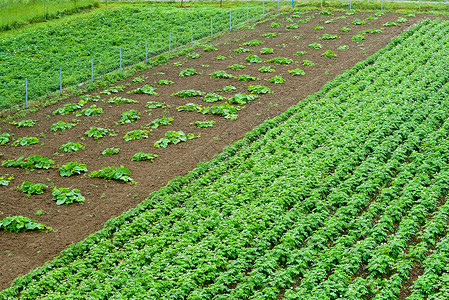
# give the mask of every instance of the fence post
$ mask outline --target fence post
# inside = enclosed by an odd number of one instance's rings
[[[230,33],[232,30],[232,20],[231,11],[233,10],[230,10],[229,14],[229,18],[230,22],[229,20],[230,28]]]
[[[91,56],[91,81],[94,82],[94,76],[93,61],[93,56]]]
[[[191,45],[193,48],[193,26],[191,23],[190,27],[191,37]]]
[[[62,95],[62,70],[61,66],[59,71],[60,79],[60,92]]]
[[[47,10],[46,3],[44,0],[44,18],[46,21],[47,17]]]
[[[421,10],[421,0],[419,0],[419,13]]]
[[[213,17],[211,17],[211,38],[213,38]]]
[[[148,60],[148,49],[147,44],[147,40],[145,37],[145,64]]]
[[[249,7],[247,3],[247,26],[249,23]]]
[[[321,0],[320,3],[320,7],[323,7],[323,0]]]
[[[25,78],[25,83],[26,97],[26,108],[28,108],[28,85],[27,78]]]
[[[122,71],[122,49],[120,46],[120,71]]]
[[[169,54],[171,54],[171,30],[169,33]]]
[[[352,10],[352,0],[350,0],[350,10]]]
[[[294,8],[294,0],[292,0],[292,8]]]
[[[383,0],[381,0],[381,10],[383,10]]]
[[[277,5],[277,11],[279,14],[279,7],[280,9],[279,5],[280,7],[279,2],[281,0],[278,0]]]
[[[263,19],[265,16],[265,9],[264,0],[263,1]]]

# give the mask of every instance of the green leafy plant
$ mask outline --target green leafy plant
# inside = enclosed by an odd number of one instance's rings
[[[42,194],[44,193],[44,189],[48,188],[48,186],[44,184],[40,183],[24,182],[19,186],[16,188],[18,189],[16,190],[21,191],[29,196],[33,194],[37,195],[38,194]]]
[[[374,16],[369,16],[365,19],[368,20],[377,20],[378,18]]]
[[[339,30],[342,32],[350,32],[351,30],[351,28],[347,27],[343,27]]]
[[[323,34],[323,36],[319,39],[324,40],[329,40],[338,38],[338,36],[337,35],[327,34]]]
[[[14,177],[13,175],[9,175],[7,174],[3,176],[0,176],[0,186],[8,186],[10,182],[11,181],[15,178]]]
[[[65,115],[69,114],[69,113],[81,108],[84,106],[84,102],[80,102],[78,103],[68,103],[66,104],[61,108],[56,109],[52,114],[55,115]]]
[[[312,62],[313,61],[307,60],[303,60],[303,65],[306,66],[313,66],[316,64]]]
[[[257,85],[253,86],[249,86],[248,88],[248,91],[255,94],[264,94],[271,93],[271,90],[267,87],[263,85]]]
[[[288,58],[282,57],[278,57],[268,60],[268,62],[279,64],[289,64],[293,63],[293,60]]]
[[[111,97],[108,101],[108,103],[120,104],[125,103],[129,104],[132,103],[138,103],[138,101],[132,99],[124,98],[117,96],[113,96],[115,97]]]
[[[218,50],[215,46],[211,45],[207,45],[204,47],[204,51],[207,52],[217,51]]]
[[[407,19],[403,17],[399,17],[396,21],[398,23],[403,23],[407,22]]]
[[[357,25],[363,25],[367,22],[365,20],[357,19],[355,19],[352,23],[352,24]]]
[[[180,111],[193,112],[193,111],[197,112],[201,112],[203,108],[201,107],[203,106],[193,103],[188,103],[182,106],[177,107],[177,110]]]
[[[87,135],[85,136],[91,137],[95,139],[98,139],[104,137],[105,135],[110,133],[111,131],[110,129],[98,127],[93,126],[83,134]]]
[[[275,70],[270,67],[272,66],[263,66],[259,68],[258,71],[262,73],[268,73],[275,72]]]
[[[334,57],[338,56],[336,54],[331,51],[333,50],[329,50],[325,51],[322,55],[322,56],[327,57]]]
[[[76,174],[80,174],[83,172],[87,172],[88,170],[86,164],[84,164],[76,162],[69,162],[63,165],[59,168],[60,176],[67,177],[69,177]]]
[[[235,53],[240,53],[249,52],[253,50],[247,48],[241,47],[237,48],[233,50]]]
[[[200,56],[200,54],[194,52],[190,52],[186,54],[186,58],[187,57],[194,59],[201,57]]]
[[[327,10],[323,10],[318,14],[323,15],[333,15],[333,13],[331,11]]]
[[[24,137],[18,138],[18,139],[14,141],[12,145],[15,146],[27,146],[39,143],[39,139],[36,137],[30,137],[26,136]]]
[[[10,142],[11,138],[14,135],[12,134],[7,133],[3,133],[1,134],[0,135],[0,145],[4,145]]]
[[[277,37],[278,35],[278,33],[272,32],[269,32],[262,34],[263,37],[268,38]]]
[[[374,29],[369,29],[362,32],[365,33],[372,33],[370,34],[382,33],[383,31],[384,30],[380,29],[372,28]]]
[[[150,109],[150,110],[152,109],[161,108],[165,108],[168,106],[165,103],[161,102],[153,101],[149,101],[145,106],[145,107]]]
[[[294,23],[292,24],[290,24],[285,27],[287,29],[295,29],[299,28],[299,25]]]
[[[361,41],[365,39],[365,37],[361,34],[359,34],[352,37],[353,42],[354,41]]]
[[[100,107],[96,107],[95,103],[94,105],[91,106],[83,109],[80,112],[76,113],[76,116],[93,116],[101,114],[103,114],[103,109]]]
[[[397,26],[399,25],[395,22],[387,22],[382,25],[382,26],[386,27]]]
[[[147,85],[144,86],[140,88],[137,88],[128,92],[130,94],[145,94],[158,96],[159,94],[155,92],[155,88],[147,84]]]
[[[98,95],[95,95],[95,96],[88,94],[80,96],[80,102],[86,103],[89,102],[97,102],[102,98]]]
[[[145,81],[145,77],[144,76],[141,76],[133,78],[132,82],[135,83],[141,83]]]
[[[126,133],[124,137],[123,137],[125,141],[128,141],[141,139],[148,138],[148,136],[150,132],[147,130],[143,130],[137,129],[139,130],[133,130]]]
[[[240,70],[245,68],[245,66],[240,64],[236,64],[228,66],[229,69],[234,70]]]
[[[89,177],[96,178],[103,178],[109,180],[114,180],[128,182],[135,183],[133,179],[130,177],[131,173],[130,170],[122,166],[118,168],[113,166],[108,166],[106,167],[101,168],[103,169],[92,171],[89,175]]]
[[[75,123],[71,123],[62,121],[58,121],[58,122],[51,125],[50,130],[51,131],[63,131],[67,129],[73,128],[73,127],[77,125]]]
[[[171,95],[177,96],[182,98],[193,97],[203,96],[205,93],[201,91],[197,90],[182,90],[175,93]]]
[[[222,116],[226,118],[227,119],[235,120],[238,116],[236,114],[240,109],[240,107],[233,106],[228,103],[223,103],[219,104],[215,104],[210,107],[207,107],[203,108],[201,112],[204,114],[212,114]]]
[[[315,27],[314,30],[322,30],[325,28],[323,26],[319,26],[319,25]]]
[[[202,128],[213,127],[213,126],[216,122],[212,120],[207,120],[205,121],[195,121],[193,124],[198,128]]]
[[[255,39],[253,40],[252,40],[248,42],[243,43],[242,46],[248,46],[252,47],[257,46],[263,43],[264,42],[256,39]]]
[[[32,127],[37,123],[33,120],[31,119],[27,119],[29,120],[15,121],[11,122],[10,124],[14,125],[19,128],[26,127]]]
[[[375,15],[376,17],[380,17],[385,15],[385,13],[381,12],[376,12]]]
[[[328,20],[327,20],[323,23],[327,24],[334,23],[334,19],[330,19]]]
[[[139,120],[140,118],[140,113],[136,113],[138,112],[135,110],[132,110],[124,112],[121,115],[121,119],[117,122],[120,124],[126,124],[134,122]]]
[[[280,84],[285,82],[285,80],[282,76],[278,75],[276,76],[275,76],[268,80],[271,82],[276,84]]]
[[[273,22],[270,24],[270,27],[274,28],[281,27],[281,23]]]
[[[174,84],[174,82],[170,80],[164,79],[158,81],[158,85],[169,85]]]
[[[187,141],[187,139],[191,139],[195,136],[188,136],[182,131],[167,131],[164,137],[154,143],[154,146],[158,148],[165,148],[170,144],[178,144],[178,143]]]
[[[85,148],[85,146],[78,142],[74,143],[75,142],[68,142],[68,143],[61,145],[59,149],[64,152],[68,153],[69,152],[76,152]]]
[[[236,87],[231,85],[227,86],[225,86],[222,90],[225,92],[230,92],[236,90]]]
[[[121,85],[117,86],[111,87],[107,89],[102,91],[102,92],[99,93],[104,94],[110,95],[112,93],[116,93],[124,91],[125,86]]]
[[[309,22],[311,20],[307,19],[301,19],[296,22],[298,23],[304,23],[304,24]]]
[[[29,218],[28,217],[20,216],[9,216],[0,221],[0,229],[8,232],[17,233],[29,230],[52,230],[52,228],[45,225]]]
[[[238,78],[239,81],[254,81],[259,79],[256,77],[245,74],[241,75],[239,75]]]
[[[220,101],[226,100],[226,98],[222,96],[215,93],[209,93],[204,97],[203,101],[206,102],[210,103]]]
[[[225,71],[221,70],[217,71],[216,71],[210,74],[209,74],[211,78],[221,78],[228,79],[233,78],[233,75],[229,74]]]
[[[112,148],[106,148],[106,149],[102,151],[102,155],[105,156],[110,156],[116,154],[118,154],[120,150],[120,148],[110,147]]]
[[[256,55],[252,55],[252,54],[248,56],[245,60],[250,63],[258,63],[262,62],[262,59]]]
[[[317,49],[321,49],[323,47],[322,44],[320,44],[315,42],[313,43],[308,45],[307,48]]]
[[[229,99],[229,103],[234,104],[243,105],[252,101],[258,98],[258,97],[259,96],[250,94],[248,95],[243,93],[239,93]]]
[[[294,54],[297,56],[305,55],[307,52],[305,51],[298,51]]]
[[[186,68],[188,69],[181,70],[179,74],[179,77],[185,77],[192,76],[198,74],[198,72],[193,68]]]
[[[357,14],[357,11],[355,10],[350,10],[346,12],[346,15],[353,15]]]
[[[274,49],[272,48],[262,48],[260,52],[260,54],[264,55],[265,54],[270,54],[274,53]]]
[[[297,40],[302,39],[300,38],[304,35],[301,34],[297,36],[293,36],[292,38],[293,40]]]
[[[154,120],[153,121],[146,125],[146,127],[149,127],[155,129],[161,126],[164,126],[171,125],[171,123],[174,119],[170,117],[171,118],[168,118],[165,116],[162,117]]]
[[[224,60],[227,58],[224,56],[220,55],[215,58],[217,60]]]
[[[79,189],[71,189],[71,187],[65,188],[56,188],[56,186],[53,190],[52,195],[52,200],[56,201],[56,205],[59,205],[66,204],[66,205],[74,203],[82,203],[86,200],[85,199],[84,195],[83,197]]]
[[[295,69],[287,71],[292,75],[295,76],[303,75],[307,74],[301,69],[297,68]]]
[[[134,161],[144,161],[148,160],[152,162],[156,157],[157,159],[158,155],[150,153],[139,152],[135,154],[134,154],[131,160]]]
[[[18,167],[28,169],[48,169],[52,167],[55,163],[54,161],[46,157],[44,157],[40,155],[31,155],[25,159],[24,156],[20,156],[16,161],[12,160],[2,161],[2,166],[7,167]]]

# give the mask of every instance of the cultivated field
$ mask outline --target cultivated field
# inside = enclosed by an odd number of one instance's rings
[[[6,289],[14,278],[44,263],[64,250],[60,256],[14,281],[12,286],[0,293],[0,298],[47,299],[129,299],[133,298],[218,299],[446,299],[448,206],[445,201],[449,185],[447,178],[447,134],[448,28],[448,21],[426,19],[424,15],[324,12],[295,12],[222,37],[183,56],[111,86],[43,109],[11,124],[1,125],[3,161],[0,174],[8,184],[2,187],[1,210],[5,216],[23,215],[49,226],[53,230],[27,231],[17,234],[0,230],[1,286]],[[42,193],[27,189],[23,182],[41,183]],[[57,198],[68,188],[77,190],[73,195]],[[81,202],[64,205],[72,200]]]

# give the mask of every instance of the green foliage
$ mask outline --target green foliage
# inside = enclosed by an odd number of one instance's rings
[[[209,74],[211,78],[221,78],[228,79],[233,78],[233,75],[229,74],[225,71],[221,70],[217,71],[216,71],[210,74]]]
[[[245,60],[250,63],[261,63],[262,61],[262,59],[256,55],[252,55],[252,54],[248,56]]]
[[[194,103],[188,103],[182,106],[177,107],[178,112],[179,111],[194,112],[201,112],[202,108],[202,106]]]
[[[110,95],[112,93],[116,93],[124,91],[124,88],[126,88],[122,85],[117,86],[111,87],[100,92],[102,94]]]
[[[386,27],[397,26],[399,25],[395,22],[389,22],[391,21],[384,23],[382,26]]]
[[[198,128],[202,128],[213,127],[213,126],[216,122],[212,120],[207,120],[205,121],[195,121],[194,124]]]
[[[239,93],[229,99],[229,103],[234,104],[243,105],[252,101],[258,98],[258,97],[259,96],[250,94],[248,95],[244,93]]]
[[[268,73],[275,72],[275,70],[270,67],[272,66],[263,66],[259,68],[258,71],[262,73]]]
[[[319,25],[315,27],[314,30],[322,30],[325,28],[323,26],[319,26]]]
[[[193,97],[203,96],[205,93],[201,91],[197,90],[182,90],[175,93],[171,95],[177,96],[182,98]]]
[[[215,58],[217,60],[224,60],[227,58],[224,56],[220,55]]]
[[[38,222],[27,217],[21,216],[9,216],[0,221],[0,230],[3,230],[8,232],[17,233],[29,230],[52,230],[52,228],[44,225],[44,224]]]
[[[350,32],[351,30],[351,28],[347,27],[343,27],[339,30],[342,32]]]
[[[181,70],[179,74],[179,77],[185,77],[192,76],[198,74],[198,72],[193,68],[186,68],[188,69]]]
[[[352,37],[353,42],[354,41],[361,41],[365,39],[365,37],[361,34],[359,34]]]
[[[178,143],[187,141],[187,139],[191,139],[195,136],[187,135],[186,137],[186,134],[182,131],[167,131],[164,137],[154,143],[154,146],[158,148],[165,148],[170,144],[178,144]]]
[[[281,23],[273,22],[270,24],[270,27],[275,28],[281,27]]]
[[[207,45],[204,47],[204,51],[207,52],[217,51],[218,50],[215,46],[211,45]]]
[[[352,9],[352,10],[347,11],[346,14],[347,15],[353,15],[357,14],[357,11]]]
[[[339,46],[338,49],[339,50],[348,50],[349,48],[349,46],[347,45],[341,45],[343,46]]]
[[[297,56],[305,55],[307,52],[305,51],[298,51],[294,54]]]
[[[8,186],[10,182],[11,181],[15,178],[14,177],[13,175],[8,176],[10,175],[7,174],[3,176],[0,176],[0,186]]]
[[[62,121],[58,121],[58,122],[51,125],[50,130],[53,131],[63,131],[67,129],[73,128],[76,124],[75,123],[71,123]]]
[[[187,57],[194,59],[201,57],[200,56],[200,54],[194,52],[190,52],[186,54],[186,58]]]
[[[329,10],[323,10],[318,14],[323,15],[333,15],[333,13]]]
[[[24,136],[26,137],[22,137],[15,140],[12,145],[15,146],[27,146],[39,143],[39,139],[36,137],[32,137]]]
[[[152,109],[161,108],[165,108],[168,106],[165,103],[161,102],[153,101],[149,101],[145,106],[145,107],[150,109],[150,110]]]
[[[89,177],[96,178],[103,178],[108,180],[112,180],[128,182],[135,183],[133,179],[130,177],[131,173],[130,170],[122,166],[118,168],[113,166],[108,166],[106,167],[101,168],[103,169],[92,171],[89,175]]]
[[[249,52],[253,50],[247,48],[241,47],[237,48],[233,50],[235,53],[240,53]]]
[[[157,159],[158,155],[150,153],[139,152],[135,154],[134,154],[131,160],[134,161],[144,161],[148,160],[152,162],[156,157]]]
[[[140,88],[137,88],[128,92],[128,93],[137,94],[145,94],[158,96],[159,94],[155,92],[155,88],[147,84]]]
[[[76,113],[76,116],[94,116],[96,115],[103,114],[103,109],[100,107],[96,107],[96,105],[93,105],[87,108],[82,109],[80,112]]]
[[[256,39],[255,39],[253,40],[252,40],[248,42],[243,43],[242,46],[248,46],[252,47],[261,45],[264,42]]]
[[[293,60],[288,58],[282,57],[278,57],[268,60],[268,62],[279,64],[289,64],[293,63]]]
[[[369,29],[362,32],[365,33],[372,33],[370,34],[382,33],[383,31],[384,30],[380,29],[372,28],[374,29]]]
[[[148,138],[148,136],[150,132],[147,130],[142,130],[138,129],[140,130],[133,130],[126,133],[124,137],[123,137],[125,141],[128,141],[141,139]]]
[[[385,13],[381,12],[376,12],[375,15],[376,17],[380,17],[385,15]]]
[[[336,35],[328,34],[323,34],[323,36],[319,39],[324,40],[328,40],[335,39],[339,36]]]
[[[108,101],[108,103],[120,104],[124,103],[128,104],[133,103],[138,103],[138,101],[132,99],[124,98],[117,96],[113,96],[115,97],[111,97]]]
[[[80,102],[78,103],[69,103],[65,104],[62,108],[59,108],[54,111],[53,110],[53,115],[66,115],[84,106],[84,102]]]
[[[93,126],[88,130],[84,133],[84,134],[95,139],[98,139],[104,137],[105,135],[110,133],[111,131],[110,129],[98,127]]]
[[[141,76],[133,78],[132,82],[135,83],[141,83],[145,81],[145,77],[144,76]]]
[[[164,126],[171,125],[171,123],[174,119],[170,117],[170,118],[165,117],[167,116],[163,116],[163,117],[156,119],[149,123],[149,124],[145,126],[148,127],[155,129],[161,126]]]
[[[262,48],[260,52],[260,54],[264,55],[265,54],[270,54],[274,53],[274,49],[272,48]]]
[[[138,112],[135,110],[132,110],[124,112],[121,115],[121,119],[117,122],[121,124],[126,124],[134,122],[139,120],[140,118],[140,113],[136,113]]]
[[[295,29],[299,28],[299,25],[294,23],[292,24],[290,24],[286,26],[286,29]]]
[[[225,86],[222,90],[225,92],[230,92],[236,90],[236,87],[231,85],[227,86]]]
[[[29,120],[15,121],[11,122],[10,124],[14,125],[19,128],[24,127],[32,127],[37,123],[33,120],[31,119],[27,119]]]
[[[33,194],[35,195],[42,194],[44,193],[44,189],[48,188],[48,186],[44,184],[40,183],[24,182],[19,186],[16,188],[18,189],[16,190],[21,191],[29,196]]]
[[[14,134],[6,133],[7,132],[0,134],[0,145],[4,145],[10,142],[11,139],[13,135]]]
[[[296,22],[298,23],[304,23],[304,24],[309,22],[311,20],[307,19],[301,19]]]
[[[333,50],[329,50],[325,51],[322,55],[322,56],[327,57],[334,57],[338,56],[336,54],[331,51]]]
[[[278,35],[278,33],[272,32],[269,32],[262,34],[263,37],[268,38],[277,37]]]
[[[355,19],[352,23],[352,24],[357,25],[363,25],[367,22],[365,20],[357,19]]]
[[[245,66],[240,64],[236,64],[228,66],[229,69],[234,70],[240,70],[245,68]]]
[[[276,84],[280,84],[285,82],[285,80],[282,76],[278,75],[276,76],[275,76],[268,80],[271,82]]]
[[[313,43],[308,45],[307,48],[317,49],[321,49],[323,47],[322,44],[320,44],[315,42]]]
[[[257,85],[253,86],[249,86],[248,88],[248,91],[255,94],[264,94],[271,93],[271,90],[267,87],[263,85]]]
[[[295,76],[303,75],[307,74],[301,69],[297,68],[295,69],[287,71],[292,75]]]
[[[56,188],[56,186],[53,190],[52,195],[52,200],[57,202],[56,203],[57,205],[77,203],[82,203],[86,200],[84,196],[83,197],[79,189],[71,189],[71,187],[65,188]]]
[[[54,161],[46,157],[44,157],[40,155],[31,155],[25,159],[24,156],[20,156],[16,161],[12,160],[2,161],[2,166],[7,167],[18,167],[28,169],[48,169],[52,167],[55,163]]]
[[[239,75],[238,78],[239,81],[254,81],[260,79],[258,78],[250,75],[244,74],[243,75]]]
[[[205,102],[211,103],[214,102],[226,100],[226,98],[222,96],[215,93],[208,93],[203,100]]]
[[[205,107],[200,111],[204,114],[212,114],[222,116],[226,118],[227,119],[235,120],[238,116],[236,114],[240,109],[241,108],[237,106],[237,107],[233,106],[228,103],[222,103],[220,104],[215,104],[210,107]]]
[[[316,64],[312,62],[313,61],[307,60],[303,60],[303,65],[306,66],[313,66]]]
[[[64,152],[68,153],[69,152],[76,152],[82,149],[85,149],[85,146],[82,144],[78,142],[74,143],[75,142],[68,142],[68,143],[61,145],[59,149]]]
[[[159,80],[158,83],[160,85],[169,85],[174,84],[174,82],[170,80],[164,79],[163,80]]]
[[[407,19],[403,17],[399,17],[396,21],[398,23],[406,23],[407,21]]]
[[[83,172],[87,172],[88,170],[86,164],[84,164],[76,162],[69,162],[63,165],[59,168],[60,176],[67,177],[69,177],[76,174],[80,174]]]
[[[102,155],[105,156],[110,156],[116,154],[118,154],[120,150],[120,148],[110,147],[112,148],[106,148],[106,149],[102,151]]]
[[[99,95],[92,96],[94,95],[87,94],[85,95],[80,96],[80,100],[79,103],[98,102],[101,98]]]

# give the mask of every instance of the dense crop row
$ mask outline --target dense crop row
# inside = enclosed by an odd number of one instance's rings
[[[170,182],[168,186],[152,194],[137,208],[109,221],[101,231],[63,252],[61,256],[15,281],[12,287],[0,295],[8,299],[19,295],[24,299],[54,298],[93,299],[165,298],[176,299],[276,299],[280,295],[288,299],[397,299],[406,282],[414,279],[411,299],[444,298],[447,282],[449,206],[445,200],[449,189],[449,121],[448,116],[449,64],[445,58],[449,53],[449,22],[427,21],[413,27],[393,41],[384,49],[325,85],[321,91],[309,97],[275,119],[265,122],[211,161],[201,165],[186,176]],[[411,270],[421,265],[425,270],[418,279],[411,277]]]
[[[38,29],[9,37],[0,38],[0,108],[7,108],[25,100],[24,82],[28,78],[29,99],[37,99],[41,96],[59,89],[59,68],[62,67],[62,82],[64,87],[76,84],[91,78],[91,56],[94,61],[94,76],[118,69],[120,65],[120,48],[122,48],[122,65],[125,66],[145,60],[145,39],[147,39],[148,58],[168,50],[169,46],[169,30],[172,37],[171,48],[189,44],[191,36],[190,25],[193,25],[193,39],[197,40],[211,35],[210,22],[213,17],[213,33],[229,30],[229,10],[209,7],[180,9],[163,7],[138,6],[111,9],[96,12],[86,17],[75,18],[71,22]],[[236,26],[245,22],[247,17],[247,7],[232,9],[232,23]],[[250,7],[249,12],[250,21],[260,17],[263,9]]]

